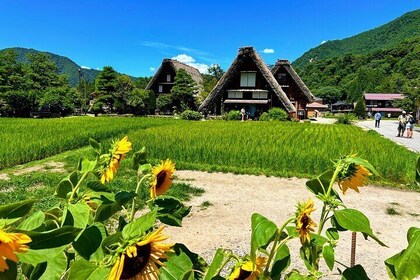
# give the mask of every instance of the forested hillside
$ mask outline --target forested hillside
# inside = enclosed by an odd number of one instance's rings
[[[297,71],[306,84],[315,95],[340,100],[356,101],[365,92],[411,92],[420,85],[420,35],[416,38],[407,40],[403,42],[385,50],[378,50],[368,54],[348,54],[338,57],[320,60],[310,63],[303,67],[296,67]]]
[[[293,62],[293,67],[301,68],[313,62],[316,62],[320,60],[341,56],[345,54],[367,54],[377,50],[387,49],[396,46],[406,39],[414,38],[420,35],[420,9],[404,14],[404,15],[388,23],[381,26],[345,39],[328,41],[323,44],[311,49],[305,53],[299,58]]]

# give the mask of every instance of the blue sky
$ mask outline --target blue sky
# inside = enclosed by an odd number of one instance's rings
[[[390,21],[407,12],[420,8],[420,0],[388,0],[284,1],[265,1],[261,0],[223,1],[141,1],[129,0],[111,1],[87,0],[83,1],[27,0],[0,0],[0,49],[11,47],[23,47],[52,52],[68,57],[81,66],[102,69],[103,66],[110,65],[119,72],[135,76],[150,76],[160,65],[163,58],[177,58],[181,61],[194,65],[202,71],[211,64],[220,64],[225,71],[236,56],[238,47],[253,45],[260,53],[266,63],[274,63],[277,58],[284,58],[293,61],[306,51],[327,40],[342,39],[381,25]]]

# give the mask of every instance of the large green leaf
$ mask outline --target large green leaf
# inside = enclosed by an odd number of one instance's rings
[[[96,180],[94,181],[88,181],[86,185],[88,186],[86,187],[96,192],[110,192],[111,190],[105,185],[100,183],[100,181]]]
[[[37,211],[27,218],[18,226],[18,229],[30,231],[34,230],[40,227],[43,223],[45,219],[45,215],[41,210]]]
[[[81,259],[82,260],[78,260],[71,265],[68,280],[102,280],[107,279],[111,268],[109,267],[101,267],[94,264],[88,261]]]
[[[407,235],[408,243],[407,248],[403,250],[399,253],[388,259],[385,262],[389,276],[395,279],[414,279],[420,275],[420,228],[412,227],[408,231]]]
[[[212,277],[218,276],[218,273],[221,269],[224,262],[226,256],[225,251],[225,249],[221,248],[219,248],[216,252],[211,263],[208,268],[204,276],[203,280],[211,280],[214,278]]]
[[[325,261],[329,269],[332,271],[334,266],[335,257],[334,252],[334,248],[328,243],[329,244],[325,244],[323,247],[322,253]]]
[[[61,252],[61,253],[57,255],[53,258],[49,259],[47,262],[46,270],[45,271],[39,279],[40,280],[61,279],[61,277],[66,270],[67,266],[67,260],[66,256],[64,252]]]
[[[119,231],[114,234],[110,235],[103,240],[101,246],[104,251],[108,253],[112,253],[118,245],[118,243],[122,242],[123,240],[121,231]]]
[[[84,229],[88,223],[90,216],[90,209],[88,205],[83,202],[79,202],[81,203],[73,204],[68,204],[64,212],[63,223],[63,225],[73,226],[77,228]]]
[[[188,280],[194,280],[193,274],[189,274],[187,273],[193,270],[193,265],[191,261],[185,253],[181,252],[178,256],[175,253],[171,253],[168,255],[169,259],[165,264],[165,265],[160,268],[161,273],[159,277],[160,280],[176,280],[183,279],[186,275]]]
[[[370,226],[370,223],[367,217],[361,212],[357,210],[353,209],[344,209],[342,210],[338,210],[334,211],[334,216],[339,225],[344,228],[351,231],[364,233],[372,238],[376,241],[383,246],[387,246],[375,236]]]
[[[32,231],[28,232],[24,232],[33,240],[30,244],[30,249],[43,249],[54,248],[69,244],[74,240],[81,230],[77,228],[69,226],[64,226],[50,231],[44,232],[34,232]]]
[[[252,229],[251,238],[251,257],[255,262],[256,256],[256,251],[261,248],[265,248],[272,239],[275,234],[277,230],[277,226],[271,221],[258,213],[254,213],[251,218],[251,225]]]
[[[306,182],[306,186],[310,191],[316,195],[324,195],[326,194],[331,180],[333,175],[333,171],[326,171],[320,175]],[[337,199],[341,200],[341,199],[338,194],[333,188],[331,192]]]
[[[122,205],[128,202],[137,195],[133,192],[130,192],[122,191],[117,193],[116,193],[113,199],[114,200],[109,200],[109,194],[102,194],[101,196],[105,201],[97,208],[94,220],[96,222],[103,222],[122,209]]]
[[[67,245],[65,245],[60,247],[48,249],[44,249],[36,250],[30,248],[27,252],[23,253],[17,253],[19,260],[23,263],[27,263],[36,266],[37,264],[45,262],[63,252]]]
[[[182,219],[190,213],[191,207],[186,206],[178,199],[174,197],[170,196],[159,196],[152,202],[152,206],[148,205],[153,209],[155,205],[157,208],[157,217],[162,223],[173,226],[182,226]]]
[[[89,143],[90,145],[98,155],[100,155],[102,151],[102,147],[100,143],[95,140],[96,139],[89,138]]]
[[[134,237],[140,236],[147,231],[152,228],[156,220],[156,216],[157,214],[156,210],[154,210],[150,212],[141,216],[132,222],[131,222],[126,225],[122,231],[122,235],[124,240],[128,240]]]
[[[71,181],[67,178],[65,178],[59,183],[54,194],[55,196],[66,199],[68,194],[72,192],[74,186]]]
[[[73,244],[74,249],[84,258],[87,260],[99,249],[103,239],[106,235],[104,226],[100,223],[96,223],[91,226],[87,227],[78,237]]]
[[[92,161],[86,158],[81,158],[79,162],[78,169],[81,173],[84,173],[93,171],[95,169],[97,162],[96,160]]]
[[[367,275],[364,269],[361,265],[356,265],[356,266],[349,268],[345,269],[343,272],[342,279],[345,280],[370,280],[370,279]]]
[[[206,270],[208,266],[206,261],[200,256],[197,254],[190,251],[184,244],[180,243],[176,243],[172,248],[173,251],[178,255],[182,252],[186,254],[189,258],[193,264],[194,274],[196,275],[200,275]]]
[[[10,219],[22,217],[28,213],[31,209],[33,205],[37,200],[36,200],[30,199],[32,200],[25,200],[18,202],[4,205],[0,206],[0,218],[6,219]]]
[[[339,240],[339,234],[336,228],[328,228],[326,231],[326,236],[331,240]]]
[[[291,262],[290,251],[287,245],[285,244],[284,244],[278,248],[274,259],[273,264],[271,271],[271,279],[275,280],[279,280],[281,278],[282,274],[289,266]]]

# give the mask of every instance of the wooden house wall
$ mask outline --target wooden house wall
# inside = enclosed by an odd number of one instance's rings
[[[161,66],[161,70],[157,78],[151,87],[151,90],[157,95],[161,94],[159,91],[159,85],[163,85],[163,89],[162,93],[170,93],[171,90],[173,86],[174,80],[176,73],[172,66],[168,64],[164,64]],[[167,80],[167,74],[171,75],[171,80],[169,83]]]

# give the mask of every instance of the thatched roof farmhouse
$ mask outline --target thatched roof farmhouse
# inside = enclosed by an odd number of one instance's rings
[[[193,67],[172,59],[163,59],[162,63],[152,79],[145,88],[151,90],[157,95],[162,94],[169,94],[174,84],[176,73],[180,68],[186,71],[198,85],[202,84],[203,80],[201,74],[197,69]]]
[[[298,117],[299,110],[305,107],[308,102],[312,101],[314,97],[307,88],[290,65],[290,63],[286,64],[284,60],[279,60],[272,72],[253,47],[243,47],[239,49],[237,57],[229,68],[219,81],[199,108],[200,111],[207,110],[213,113],[220,114],[232,110],[239,110],[244,107],[248,112],[251,118],[258,118],[261,113],[273,107],[278,107],[282,108],[294,118]],[[280,75],[283,80],[285,75],[288,84],[280,84],[275,75]],[[302,119],[307,114],[300,116]]]

